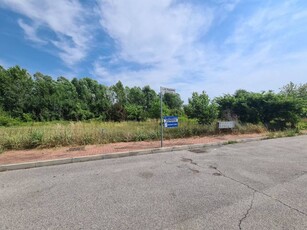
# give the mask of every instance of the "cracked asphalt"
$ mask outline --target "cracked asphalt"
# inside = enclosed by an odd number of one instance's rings
[[[5,172],[0,173],[0,229],[164,229],[307,229],[307,136],[276,139],[201,149],[197,151],[180,151],[149,155],[114,159]]]

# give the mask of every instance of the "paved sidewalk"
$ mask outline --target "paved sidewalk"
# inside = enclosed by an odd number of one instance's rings
[[[90,156],[100,154],[114,153],[138,150],[160,148],[160,141],[142,141],[140,142],[125,142],[115,143],[100,145],[76,146],[63,147],[47,149],[18,150],[16,150],[3,152],[0,156],[0,165],[38,161],[67,158],[86,156]],[[164,140],[164,147],[169,147],[186,145],[199,144],[216,143],[240,139],[260,137],[264,136],[266,134],[241,134],[237,135],[229,134],[227,135],[197,137],[185,138],[168,140]]]

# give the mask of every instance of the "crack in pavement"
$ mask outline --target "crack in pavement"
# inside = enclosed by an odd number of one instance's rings
[[[200,171],[195,169],[193,169],[189,167],[187,167],[188,169],[194,173],[200,173]]]
[[[239,225],[238,226],[240,230],[242,229],[241,224],[242,226],[242,222],[246,219],[249,214],[249,213],[251,210],[252,209],[255,197],[255,193],[256,193],[254,190],[253,195],[253,196],[251,200],[250,205],[248,209],[244,215],[239,221]]]
[[[182,161],[185,162],[189,162],[189,163],[200,167],[198,164],[191,159],[190,158],[186,158],[182,157]]]
[[[256,192],[265,196],[289,208],[290,209],[295,211],[305,216],[307,216],[307,213],[304,212],[287,204],[280,200],[266,193],[254,188],[249,185],[242,182],[234,178],[230,177],[226,175],[215,166],[209,166],[209,168],[213,169],[219,172],[221,175],[222,176],[226,178],[236,182],[242,185],[243,185],[256,193]]]
[[[221,176],[222,176],[233,181],[242,185],[253,191],[255,192],[253,193],[258,193],[263,195],[279,203],[288,208],[301,214],[302,215],[307,216],[307,213],[304,212],[287,204],[280,200],[272,196],[249,185],[236,179],[226,175],[215,166],[210,165],[209,168],[216,170],[220,175]],[[192,160],[194,159],[189,158],[186,158],[182,157],[182,161],[184,162],[188,162],[201,168],[205,168],[201,166],[196,162]],[[244,220],[246,218],[245,216]],[[250,211],[249,209],[248,212]],[[254,199],[251,201],[253,201]]]
[[[186,158],[182,157],[181,161],[191,163],[189,164],[195,165],[199,167],[200,167],[198,164],[191,159],[190,158]],[[191,168],[187,166],[186,165],[187,169],[188,169],[194,173],[200,173],[200,171],[196,169]],[[182,167],[178,166],[176,167],[180,168]]]

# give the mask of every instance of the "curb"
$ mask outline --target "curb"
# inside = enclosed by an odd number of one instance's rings
[[[178,151],[186,150],[190,150],[207,147],[220,146],[226,145],[232,143],[244,143],[256,141],[265,140],[267,137],[259,137],[255,138],[240,139],[204,144],[200,144],[188,145],[180,146],[166,147],[151,149],[139,150],[127,152],[121,152],[95,155],[71,158],[67,158],[51,160],[32,162],[13,164],[4,165],[0,165],[0,172],[16,170],[23,169],[27,169],[40,167],[49,166],[59,165],[73,163],[92,161],[99,160],[119,158],[125,157],[145,155],[160,153]]]

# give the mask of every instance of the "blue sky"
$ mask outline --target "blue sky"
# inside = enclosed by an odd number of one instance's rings
[[[291,81],[295,83],[307,83],[307,1],[301,0],[185,0],[99,0],[95,1],[75,0],[0,0],[0,65],[7,67],[19,65],[32,73],[39,72],[50,75],[55,78],[62,75],[70,79],[74,77],[90,77],[103,84],[111,85],[120,80],[127,86],[140,86],[149,85],[157,91],[162,86],[176,89],[186,101],[193,91],[200,92],[204,89],[212,98],[227,93],[231,93],[240,88],[252,91],[277,90]]]

